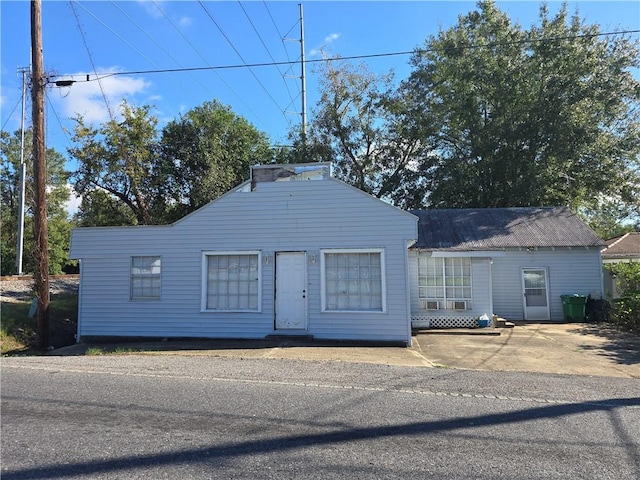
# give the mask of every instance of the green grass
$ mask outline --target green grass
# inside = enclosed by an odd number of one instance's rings
[[[122,355],[132,353],[137,353],[144,350],[140,350],[128,347],[117,347],[114,349],[98,347],[88,347],[85,353],[86,356],[114,355]]]
[[[103,355],[107,353],[102,348],[96,347],[88,347],[85,353],[86,356],[96,356]]]
[[[35,345],[36,331],[36,318],[29,318],[28,313],[32,301],[20,301],[18,302],[2,302],[0,309],[0,351],[1,355],[14,354],[25,354],[36,353],[33,349]],[[52,295],[49,312],[51,345],[57,348],[68,345],[73,344],[77,321],[78,294],[61,294],[59,295]]]
[[[36,318],[28,319],[28,314],[31,302],[2,302],[0,313],[0,350],[3,355],[9,352],[14,351],[27,350],[28,346],[35,338],[36,322]]]

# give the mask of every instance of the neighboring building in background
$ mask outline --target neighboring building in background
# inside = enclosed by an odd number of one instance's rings
[[[626,262],[640,262],[640,232],[631,232],[623,235],[606,240],[606,246],[602,252],[603,264]],[[619,296],[615,279],[611,277],[610,273],[605,267],[604,272],[604,289],[606,298],[610,300]]]

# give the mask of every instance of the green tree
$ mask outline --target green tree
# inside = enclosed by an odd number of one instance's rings
[[[191,110],[176,120],[169,122],[162,130],[161,166],[157,177],[162,189],[159,198],[163,199],[164,217],[167,221],[173,221],[199,208],[221,195],[248,178],[251,165],[271,162],[275,157],[275,153],[270,146],[267,136],[258,130],[244,118],[235,114],[231,109],[217,101],[207,102]]]
[[[106,192],[129,209],[131,215],[121,215],[120,219],[139,224],[161,223],[161,219],[154,218],[152,204],[158,201],[157,169],[159,148],[157,127],[158,119],[150,113],[151,106],[134,107],[122,102],[122,119],[112,119],[98,128],[87,125],[81,115],[76,118],[73,140],[79,145],[69,149],[69,154],[79,162],[78,170],[73,174],[75,191],[81,196],[91,198],[85,206],[94,205],[97,200],[110,200],[103,195],[94,192],[98,190]],[[97,220],[99,215],[93,216],[84,208],[82,214],[87,219]],[[107,204],[99,208],[109,208]]]
[[[104,190],[98,189],[93,189],[86,192],[82,197],[78,212],[73,216],[79,227],[92,226],[110,226],[135,225],[137,221],[132,210],[128,207],[116,197]]]
[[[320,142],[316,137],[311,137],[307,135],[303,136],[299,127],[294,127],[289,130],[288,137],[289,145],[278,147],[275,154],[275,163],[290,164],[310,163],[319,162],[327,162],[333,160],[331,146]]]
[[[493,207],[539,205],[568,205],[576,209],[589,205],[602,194],[632,206],[638,192],[638,155],[640,151],[638,111],[640,86],[631,73],[632,68],[640,66],[638,44],[625,36],[599,36],[599,26],[584,24],[577,15],[570,17],[565,4],[553,18],[545,6],[541,7],[539,25],[526,30],[514,23],[491,1],[480,1],[476,10],[460,18],[457,25],[427,39],[424,49],[416,51],[412,59],[413,72],[403,86],[407,98],[414,102],[413,111],[421,113],[425,125],[440,125],[435,132],[427,129],[419,136],[436,149],[437,161],[422,172],[429,190],[425,203],[435,207]]]
[[[577,212],[601,238],[608,239],[622,235],[625,233],[635,231],[639,225],[635,225],[631,222],[635,219],[639,221],[637,215],[637,209],[625,202],[612,198],[604,198],[601,202],[589,202]]]
[[[294,146],[297,156],[332,162],[337,177],[376,197],[389,200],[401,207],[421,207],[422,195],[415,195],[423,189],[419,174],[420,168],[429,158],[429,146],[414,135],[415,124],[405,101],[394,91],[393,74],[376,75],[363,65],[356,66],[344,61],[333,60],[325,63],[319,70],[321,91],[319,101],[314,111],[307,142],[295,141]]]
[[[13,135],[3,130],[0,134],[0,153],[2,164],[0,172],[0,239],[2,251],[1,275],[17,274],[16,262],[21,150],[21,131],[16,131]],[[63,269],[69,262],[68,257],[71,224],[64,206],[70,196],[68,185],[69,172],[65,168],[65,159],[61,154],[53,149],[46,149],[47,206],[49,241],[49,273],[54,274],[62,273]],[[33,164],[31,150],[31,141],[32,133],[30,129],[25,132],[25,151],[24,156],[26,168],[25,187],[25,210],[23,247],[23,272],[32,273],[35,267],[32,253],[34,248],[33,225]]]

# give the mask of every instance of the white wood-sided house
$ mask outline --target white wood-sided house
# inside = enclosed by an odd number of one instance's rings
[[[417,218],[331,177],[329,164],[255,166],[252,171],[251,179],[200,209],[171,225],[151,226],[79,228],[72,231],[70,257],[80,260],[80,284],[78,340],[96,337],[264,338],[270,335],[303,335],[321,339],[357,340],[411,343],[410,307],[407,265],[408,246],[417,239]]]
[[[153,226],[76,228],[72,231],[70,257],[80,260],[78,342],[94,337],[263,338],[274,335],[310,336],[317,339],[377,341],[411,345],[412,327],[474,327],[480,315],[496,315],[511,320],[563,320],[561,294],[602,292],[601,249],[605,243],[567,208],[523,208],[402,211],[330,176],[330,164],[317,163],[316,164],[253,166],[250,180],[171,225]]]
[[[413,327],[472,327],[480,315],[495,315],[510,320],[562,321],[564,317],[561,294],[602,295],[602,266],[601,253],[604,243],[589,227],[566,207],[534,208],[518,208],[468,209],[449,209],[412,211],[419,219],[418,241],[410,247],[409,262],[412,320]]]

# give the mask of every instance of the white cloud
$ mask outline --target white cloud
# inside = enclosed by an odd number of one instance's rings
[[[60,95],[57,100],[65,117],[74,117],[81,114],[87,123],[101,123],[109,120],[109,112],[105,103],[105,96],[112,113],[117,114],[122,101],[145,91],[151,85],[143,79],[129,76],[113,76],[103,78],[99,81],[92,81],[88,82],[78,81],[69,87],[58,88]],[[73,75],[76,79],[87,75],[81,72]]]
[[[333,33],[324,38],[324,44],[327,45],[338,39],[340,36],[341,35],[337,33]]]
[[[181,17],[179,21],[178,20],[178,25],[181,27],[187,27],[191,25],[192,23],[192,19],[189,17]]]
[[[319,46],[313,49],[309,52],[311,56],[323,55],[323,53],[329,45],[342,36],[338,33],[331,33],[324,38],[323,43]]]

